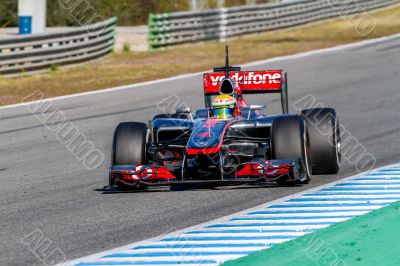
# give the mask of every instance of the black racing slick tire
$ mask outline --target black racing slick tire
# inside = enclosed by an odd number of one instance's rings
[[[307,129],[304,120],[299,116],[286,116],[274,120],[272,124],[271,133],[271,142],[272,158],[275,159],[287,160],[300,158],[299,165],[299,174],[302,175],[301,180],[303,181],[294,181],[290,179],[290,176],[284,176],[277,180],[277,184],[287,186],[292,185],[309,183],[311,176],[311,157]]]
[[[142,165],[146,163],[146,149],[147,127],[146,123],[132,122],[123,122],[118,125],[114,133],[112,151],[112,165]]]
[[[303,116],[307,126],[310,139],[311,154],[312,160],[312,174],[324,175],[327,174],[337,174],[339,171],[341,163],[341,153],[340,130],[339,121],[335,110],[331,108],[315,108],[311,109],[302,110],[302,116]]]

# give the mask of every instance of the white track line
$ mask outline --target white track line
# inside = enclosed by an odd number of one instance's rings
[[[217,265],[227,260],[245,256],[249,253],[269,247],[326,227],[331,225],[388,205],[396,201],[399,196],[393,186],[388,186],[387,190],[364,190],[355,184],[354,179],[363,178],[371,174],[380,172],[387,169],[398,169],[400,164],[396,164],[377,169],[371,172],[363,173],[279,199],[247,210],[162,236],[160,236],[75,260],[62,265],[183,265],[187,264],[196,265]],[[335,190],[326,193],[325,189],[341,189],[347,182],[346,189],[355,189],[355,194],[348,198],[340,194],[349,191]],[[398,182],[395,178],[392,182]],[[390,195],[384,194],[394,192]]]

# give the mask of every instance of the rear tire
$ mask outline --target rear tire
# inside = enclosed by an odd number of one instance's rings
[[[273,121],[271,131],[271,140],[272,158],[275,159],[287,160],[300,158],[300,175],[302,175],[302,181],[297,181],[289,180],[291,176],[284,176],[277,180],[278,185],[291,186],[297,184],[305,184],[309,183],[311,175],[311,157],[308,136],[304,120],[299,116],[284,116]]]
[[[321,175],[330,174],[337,174],[340,168],[341,160],[341,152],[340,131],[339,122],[335,110],[331,108],[316,108],[312,109],[307,109],[302,111],[302,116],[303,116],[307,126],[310,140],[312,163],[312,174],[317,174]]]

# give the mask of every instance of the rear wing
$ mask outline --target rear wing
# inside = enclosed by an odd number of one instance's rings
[[[228,73],[230,77],[234,82],[236,94],[253,94],[276,93],[280,93],[283,113],[288,113],[288,103],[287,80],[287,73],[281,70],[268,70],[264,71],[233,71]],[[211,73],[205,73],[203,76],[204,90],[206,107],[210,107],[211,97],[213,95],[219,95],[222,80],[224,79],[226,74],[223,72],[213,72]]]

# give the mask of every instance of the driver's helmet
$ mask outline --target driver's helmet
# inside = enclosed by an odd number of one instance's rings
[[[236,107],[237,103],[235,98],[227,94],[223,94],[218,96],[213,100],[212,105],[212,116],[218,119],[229,119],[235,116]]]

